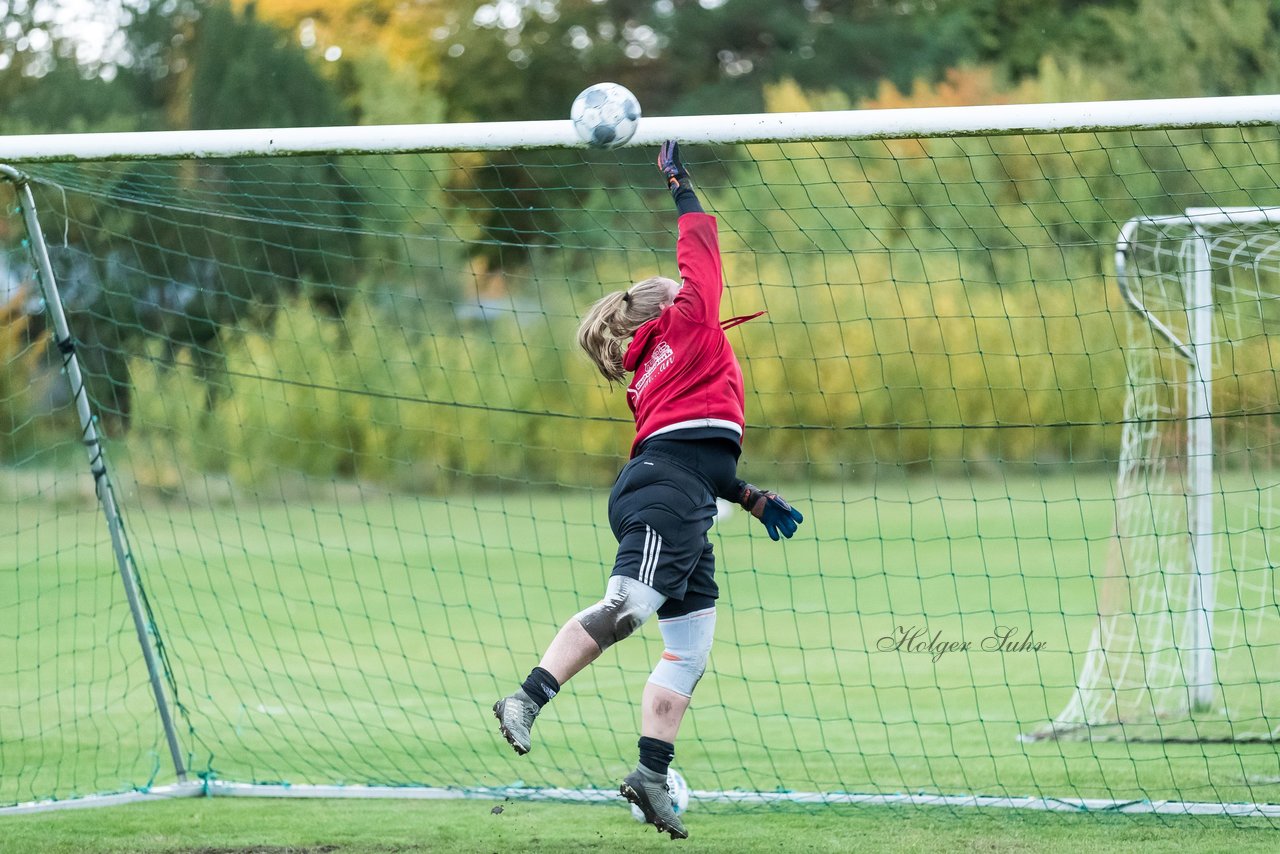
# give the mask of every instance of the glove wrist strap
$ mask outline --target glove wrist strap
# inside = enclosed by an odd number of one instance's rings
[[[675,203],[680,215],[692,212],[704,213],[704,211],[690,180],[686,176],[679,179],[673,178],[668,182]]]

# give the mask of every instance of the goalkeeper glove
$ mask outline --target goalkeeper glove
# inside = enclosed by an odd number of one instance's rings
[[[749,483],[744,482],[737,502],[763,523],[772,540],[777,541],[782,537],[791,538],[803,520],[802,514],[793,508],[779,495],[767,490],[762,490]]]
[[[689,175],[680,158],[678,142],[674,140],[667,140],[660,148],[658,156],[658,167],[667,180],[669,189],[674,196],[680,189],[685,188],[692,190],[692,184]]]

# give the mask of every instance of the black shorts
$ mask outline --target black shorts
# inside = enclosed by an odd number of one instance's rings
[[[714,577],[715,566],[714,553],[708,534],[718,510],[709,480],[669,454],[645,448],[621,470],[609,498],[609,521],[619,546],[612,574],[636,579],[668,597],[668,601],[658,610],[659,619],[679,616],[713,606],[719,592]]]

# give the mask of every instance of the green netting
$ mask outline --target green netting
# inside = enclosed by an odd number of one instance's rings
[[[1213,567],[1214,702],[1188,703],[1197,604],[1186,495],[1187,371],[1171,347],[1120,299],[1111,264],[1118,230],[1130,217],[1202,207],[1279,205],[1280,137],[1272,128],[692,148],[687,154],[707,208],[719,218],[727,284],[725,313],[769,312],[729,334],[746,373],[748,430],[740,473],[791,497],[807,517],[798,537],[779,546],[740,514],[727,514],[713,530],[722,595],[715,650],[678,743],[676,764],[698,792],[985,795],[1108,802],[1280,803],[1275,487],[1274,261],[1280,237],[1263,228],[1215,236]],[[43,165],[29,171],[138,569],[165,652],[180,741],[193,772],[241,782],[609,788],[634,760],[640,690],[661,646],[653,626],[612,650],[568,686],[537,722],[535,753],[517,759],[497,734],[488,707],[521,680],[564,620],[600,595],[614,555],[604,500],[633,434],[621,390],[608,388],[573,344],[577,318],[602,292],[674,267],[674,212],[646,153],[540,152]],[[6,294],[0,378],[0,712],[0,804],[141,787],[173,779],[136,640],[37,293],[19,217],[0,220]],[[1185,238],[1162,234],[1137,273],[1140,289],[1167,324],[1186,328],[1185,265],[1157,263]]]

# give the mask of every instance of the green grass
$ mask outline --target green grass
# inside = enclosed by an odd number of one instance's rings
[[[168,501],[124,494],[131,541],[177,687],[179,737],[192,770],[230,781],[402,785],[611,787],[634,761],[638,695],[660,647],[656,625],[614,649],[569,685],[538,722],[535,752],[517,759],[494,732],[488,706],[522,678],[562,621],[599,595],[613,557],[601,491],[530,491],[419,499],[345,485],[318,490],[297,485],[297,492],[262,496],[226,491]],[[1043,725],[1065,706],[1096,618],[1095,591],[1108,559],[1114,511],[1110,473],[1045,477],[925,478],[791,488],[808,520],[795,540],[776,545],[739,514],[715,533],[722,598],[713,660],[680,739],[676,763],[695,790],[906,792],[1142,800],[1280,802],[1280,756],[1271,744],[1020,743],[1017,736]],[[128,789],[173,780],[131,624],[96,507],[70,499],[15,502],[15,560],[0,559],[0,646],[15,650],[0,671],[0,804]],[[247,835],[281,845],[325,845],[301,819],[314,805],[188,803],[94,812],[106,826],[154,810],[181,841],[190,822],[228,823],[242,809]],[[979,642],[998,625],[1017,627],[1046,645],[1039,653],[954,652],[939,659],[878,648],[899,626],[924,626],[951,639]],[[958,822],[960,837],[1015,848],[1041,819],[952,818],[920,818],[920,842]],[[527,820],[541,838],[555,840],[560,819],[585,833],[596,834],[595,808],[522,805],[490,828]],[[404,806],[424,834],[471,834],[455,823],[474,803]],[[828,841],[866,820],[873,835],[923,810],[837,810]],[[333,811],[373,828],[361,844],[415,845],[375,819],[385,805],[343,804]],[[825,827],[827,813],[769,814],[768,827]],[[747,833],[730,815],[702,817],[727,840]],[[68,825],[94,818],[5,818],[8,827]],[[1045,828],[1095,827],[1088,819],[1043,819]],[[1125,833],[1166,826],[1124,821]]]
[[[1067,851],[1079,854],[1126,852],[1275,852],[1276,830],[1227,820],[1167,819],[1110,815],[1066,816],[1004,811],[833,807],[815,811],[771,810],[740,814],[690,814],[690,839],[675,843],[634,822],[621,806],[505,802],[497,815],[492,801],[392,802],[234,800],[216,798],[0,818],[0,852],[201,852],[207,854],[297,854],[434,851],[674,851],[921,852],[971,852]]]

